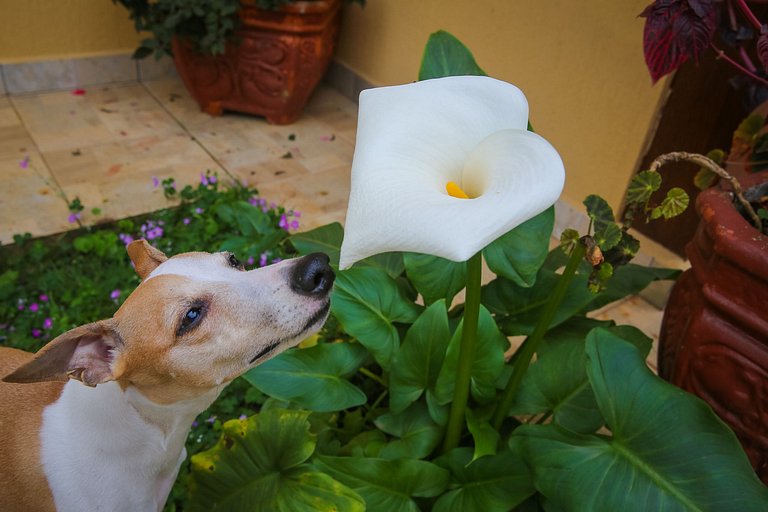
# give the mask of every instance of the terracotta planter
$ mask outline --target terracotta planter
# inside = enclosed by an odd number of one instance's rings
[[[768,239],[736,212],[728,192],[716,187],[700,193],[695,206],[701,220],[694,238],[685,248],[692,268],[683,273],[675,285],[666,307],[660,337],[659,374],[674,384],[697,395],[709,403],[713,409],[736,433],[761,479],[768,484]],[[768,172],[764,171],[741,180],[745,189],[768,180]]]
[[[285,6],[278,11],[263,11],[244,1],[240,12],[241,26],[237,35],[238,44],[229,43],[223,56],[207,56],[196,53],[190,45],[178,40],[173,41],[174,62],[184,84],[203,110],[213,115],[220,115],[225,109],[264,116],[272,124],[289,124],[297,119],[313,91],[323,76],[331,60],[338,35],[341,11],[341,0],[317,0],[299,2]]]

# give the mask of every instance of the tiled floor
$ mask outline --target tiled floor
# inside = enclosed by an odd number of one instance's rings
[[[261,195],[287,207],[301,210],[305,229],[336,221],[343,221],[349,188],[349,173],[354,147],[357,106],[327,86],[317,91],[298,123],[287,126],[272,126],[258,118],[236,115],[213,118],[201,112],[176,77],[153,81],[94,87],[78,90],[0,97],[0,176],[4,177],[0,194],[0,243],[9,243],[14,233],[29,232],[38,237],[74,227],[68,221],[67,201],[78,196],[86,207],[81,221],[87,223],[139,214],[167,206],[161,190],[152,186],[152,177],[173,177],[181,185],[198,182],[201,172],[209,170],[239,178],[258,188]],[[636,325],[656,340],[662,313],[638,296],[600,310],[596,316]],[[103,211],[97,219],[89,211],[96,206]],[[648,361],[655,367],[655,354]]]

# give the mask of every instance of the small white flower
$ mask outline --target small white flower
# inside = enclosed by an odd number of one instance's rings
[[[551,206],[560,195],[564,182],[564,168],[558,153],[545,139],[527,130],[528,106],[524,95],[516,86],[488,77],[462,76],[428,80],[406,85],[365,90],[360,96],[359,119],[344,240],[341,249],[340,267],[344,269],[369,256],[388,251],[409,251],[435,255],[455,261],[465,261],[500,236]],[[470,199],[459,199],[448,194],[445,187],[452,181],[466,192]]]

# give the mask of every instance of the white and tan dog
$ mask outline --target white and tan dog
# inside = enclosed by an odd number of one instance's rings
[[[142,240],[128,245],[128,252],[142,281],[112,318],[79,327],[57,337],[35,355],[15,349],[0,348],[0,375],[6,375],[0,386],[0,511],[161,511],[185,455],[184,444],[193,419],[211,404],[225,386],[240,374],[291,346],[321,327],[329,312],[329,294],[334,278],[326,255],[316,254],[247,272],[230,253],[186,253],[169,258]]]

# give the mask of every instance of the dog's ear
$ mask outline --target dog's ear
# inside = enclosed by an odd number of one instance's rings
[[[129,256],[135,267],[137,273],[142,280],[146,278],[150,273],[162,263],[168,259],[164,253],[150,245],[146,240],[142,239],[131,242],[127,247],[127,251]]]
[[[123,346],[123,341],[114,328],[114,320],[105,320],[78,327],[60,335],[40,350],[33,359],[3,378],[3,382],[20,383],[29,383],[47,381],[65,381],[69,378],[78,380],[89,386],[95,386],[101,383],[116,379],[121,375],[116,375],[112,370],[117,366],[112,364]]]

